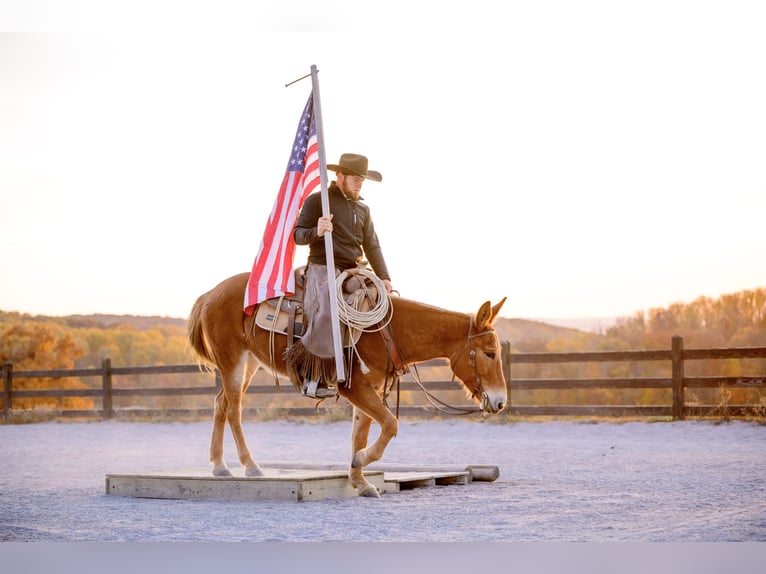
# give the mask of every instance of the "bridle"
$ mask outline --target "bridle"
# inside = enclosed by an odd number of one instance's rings
[[[469,358],[472,366],[476,385],[470,397],[476,399],[477,396],[481,395],[481,410],[485,411],[488,405],[489,398],[483,387],[476,363],[476,352],[474,344],[474,340],[479,337],[489,334],[494,334],[494,330],[487,330],[476,333],[472,333],[473,327],[473,315],[469,320],[469,327],[466,341],[456,354],[450,360],[451,367],[453,372],[453,382],[455,379],[455,367],[460,362],[463,353],[467,346],[470,346]]]
[[[437,398],[425,388],[421,381],[417,370],[417,366],[413,365],[415,373],[415,381],[424,393],[429,403],[439,411],[446,414],[457,415],[463,415],[486,412],[488,406],[489,398],[483,387],[476,363],[476,353],[474,344],[474,340],[479,337],[489,334],[494,334],[494,330],[487,330],[477,333],[472,333],[473,327],[473,315],[469,320],[469,328],[465,343],[460,348],[450,359],[450,365],[453,372],[452,381],[456,379],[455,370],[455,366],[461,361],[461,356],[466,348],[470,345],[470,349],[469,356],[474,373],[476,385],[471,394],[471,399],[476,399],[480,394],[482,398],[480,407],[473,406],[469,407],[458,407],[450,405]]]

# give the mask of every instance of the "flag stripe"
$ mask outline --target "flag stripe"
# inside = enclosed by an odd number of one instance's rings
[[[309,98],[300,120],[285,174],[266,226],[250,275],[244,297],[244,309],[247,314],[252,314],[256,305],[264,300],[294,293],[293,259],[295,248],[293,229],[301,207],[307,196],[320,186],[318,147],[313,110],[313,93]]]

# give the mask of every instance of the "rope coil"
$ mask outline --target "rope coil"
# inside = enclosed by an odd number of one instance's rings
[[[336,291],[339,319],[350,328],[366,332],[376,332],[386,327],[392,317],[390,301],[383,281],[370,271],[365,269],[359,269],[354,273],[369,279],[376,291],[376,299],[372,307],[367,311],[359,310],[363,301],[367,297],[371,298],[371,290],[366,288],[356,291],[353,301],[349,304],[344,295],[343,285],[350,273],[344,271],[336,278]]]
[[[364,276],[371,282],[375,289],[376,293],[375,301],[370,309],[366,311],[360,310],[364,299],[372,300],[372,291],[366,287],[366,282],[362,281],[362,288],[356,291],[350,304],[344,295],[343,284],[351,273],[343,271],[336,279],[336,294],[339,320],[351,329],[363,332],[378,332],[387,326],[393,315],[388,294],[382,280],[369,270],[359,268],[352,274]],[[351,347],[350,352],[356,355],[359,360],[362,373],[368,373],[369,369],[357,350],[352,333],[350,333]]]

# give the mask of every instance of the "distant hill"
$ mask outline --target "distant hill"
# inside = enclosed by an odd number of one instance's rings
[[[580,339],[584,337],[595,338],[599,336],[590,333],[586,333],[577,329],[553,325],[539,321],[524,319],[511,319],[500,317],[495,321],[494,326],[499,338],[510,341],[513,349],[524,352],[540,352],[547,342],[558,339]]]
[[[494,325],[500,339],[511,341],[513,349],[523,352],[537,352],[542,350],[547,342],[554,340],[581,340],[585,338],[598,338],[598,335],[570,327],[555,325],[536,320],[522,319],[512,319],[500,317],[496,320]],[[162,326],[170,326],[186,330],[187,319],[162,316],[147,316],[104,314],[92,314],[86,315],[78,314],[58,317],[44,316],[24,316],[27,320],[44,322],[51,321],[73,328],[98,329],[132,328],[138,331],[146,331]]]
[[[520,319],[512,319],[500,317],[496,321],[494,325],[500,339],[511,341],[514,349],[525,351],[536,350],[550,340],[582,337],[585,333],[579,329],[551,324],[536,320]],[[109,328],[121,325],[129,325],[138,330],[148,330],[161,325],[168,325],[185,328],[187,323],[187,319],[159,316],[113,315],[108,314],[94,314],[90,315],[73,315],[55,318],[60,322],[74,328]]]
[[[616,324],[617,317],[594,317],[590,318],[531,318],[530,320],[543,322],[552,325],[577,329],[584,332],[599,333],[605,332],[609,328]]]
[[[158,316],[113,315],[107,314],[92,314],[90,315],[71,315],[58,318],[62,323],[71,327],[82,328],[109,328],[118,325],[130,325],[139,330],[148,330],[160,325],[168,325],[185,328],[187,323],[186,319]]]

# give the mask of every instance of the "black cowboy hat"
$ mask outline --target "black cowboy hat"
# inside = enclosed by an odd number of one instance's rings
[[[337,164],[328,164],[327,169],[331,171],[343,173],[343,174],[360,176],[373,181],[382,182],[382,176],[379,172],[372,170],[368,170],[368,158],[362,155],[349,153],[341,154],[340,160]]]

